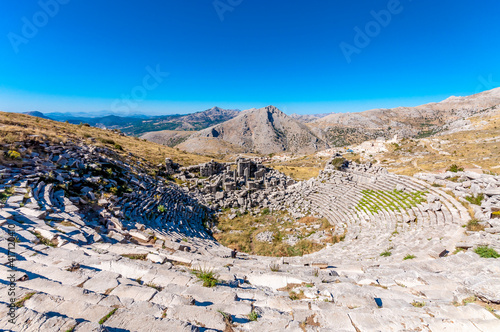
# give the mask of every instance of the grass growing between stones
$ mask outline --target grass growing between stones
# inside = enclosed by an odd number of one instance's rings
[[[414,301],[410,304],[412,304],[412,306],[417,307],[423,307],[427,304],[424,302]]]
[[[474,248],[474,252],[483,258],[499,258],[500,256],[494,249],[489,247],[490,246],[480,246],[475,249]]]
[[[215,238],[224,245],[237,251],[252,254],[268,256],[281,257],[300,256],[314,252],[324,248],[326,243],[335,243],[341,241],[344,237],[334,234],[334,227],[330,225],[326,219],[320,219],[312,217],[305,217],[295,221],[291,221],[286,213],[278,212],[271,212],[255,216],[248,213],[236,217],[231,220],[228,218],[229,212],[219,218],[217,227],[221,232],[213,234]],[[271,242],[266,242],[257,240],[257,235],[265,231],[272,232],[273,236]],[[321,241],[309,239],[322,234]],[[291,237],[295,238],[295,243],[286,241]]]
[[[19,308],[23,307],[25,302],[31,298],[37,292],[32,292],[25,295],[25,296],[14,303],[14,306],[18,308]]]
[[[384,257],[388,257],[392,255],[392,253],[388,250],[385,251],[380,254],[380,256]]]
[[[471,219],[466,225],[466,229],[469,231],[482,231],[486,228],[484,227],[486,226],[479,224],[479,220],[475,219]]]
[[[117,310],[117,308],[112,309],[109,313],[99,320],[99,324],[101,324],[101,325],[105,323]]]
[[[391,191],[379,190],[361,190],[362,196],[355,208],[358,211],[368,211],[373,215],[383,210],[388,211],[399,211],[402,209],[409,209],[418,205],[426,201],[425,196],[426,192],[420,191],[415,191],[408,193],[395,190]]]
[[[2,192],[0,192],[0,202],[5,203],[8,198],[13,195],[14,191],[14,188],[12,187],[8,187]]]
[[[199,280],[203,282],[203,286],[206,287],[212,287],[216,286],[219,282],[218,277],[212,270],[206,269],[200,267],[191,270],[191,273],[195,275]]]
[[[56,247],[57,245],[54,241],[50,241],[50,240],[44,237],[40,234],[38,232],[34,232],[34,235],[41,241],[39,242],[47,246]]]
[[[479,207],[484,199],[484,194],[480,193],[482,194],[467,196],[465,196],[465,198],[468,202],[472,204],[479,205]]]
[[[150,282],[151,283],[144,284],[147,286],[155,289],[160,292],[163,288],[160,286]]]
[[[134,260],[146,260],[147,254],[123,254],[120,256],[125,257]]]

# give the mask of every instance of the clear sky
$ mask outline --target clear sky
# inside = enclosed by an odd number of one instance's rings
[[[120,114],[143,113],[170,114],[202,110],[214,106],[245,109],[273,104],[288,113],[350,112],[380,107],[411,106],[444,99],[451,95],[466,95],[500,86],[500,1],[424,0],[343,1],[315,0],[300,1],[296,0],[145,0],[139,1],[55,0],[27,1],[1,1],[0,9],[0,111],[77,112],[110,110]]]

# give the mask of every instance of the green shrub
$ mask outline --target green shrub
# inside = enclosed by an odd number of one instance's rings
[[[251,321],[257,321],[257,320],[259,316],[253,309],[249,315],[248,314],[248,319]]]
[[[462,167],[457,166],[459,165],[453,164],[446,170],[448,171],[456,173],[457,172],[462,171],[465,169]]]
[[[269,215],[270,213],[270,209],[268,208],[264,208],[261,213],[263,215]]]
[[[384,257],[388,257],[392,255],[392,253],[388,250],[385,251],[380,254],[380,256]]]
[[[336,157],[338,158],[334,158],[330,163],[336,170],[340,170],[344,164],[345,163],[345,159],[341,157]]]
[[[466,196],[465,199],[472,204],[478,205],[482,205],[481,204],[484,198],[484,196],[482,193],[474,196]]]
[[[157,209],[158,211],[158,212],[162,213],[166,212],[166,209],[164,205],[159,205]]]
[[[212,287],[216,286],[219,281],[217,278],[218,277],[213,271],[208,269],[203,269],[202,267],[191,270],[191,273],[195,275],[199,280],[203,282],[203,286],[206,287]]]
[[[489,247],[490,246],[479,246],[473,251],[481,257],[484,258],[499,258],[500,256],[494,249]]]
[[[403,259],[403,260],[407,260],[416,258],[416,256],[410,254],[406,255]]]
[[[118,144],[114,144],[114,148],[118,150],[123,150],[123,147],[122,146]]]

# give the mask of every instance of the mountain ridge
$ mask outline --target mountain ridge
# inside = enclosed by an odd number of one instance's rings
[[[241,148],[245,152],[254,152],[264,154],[283,152],[303,153],[307,151],[323,149],[329,146],[318,137],[305,125],[295,120],[272,105],[266,107],[258,109],[251,109],[243,111],[236,117],[225,122],[205,129],[194,134],[184,142],[179,145],[179,149],[185,149],[189,151],[204,150],[198,144],[206,139],[222,141]]]

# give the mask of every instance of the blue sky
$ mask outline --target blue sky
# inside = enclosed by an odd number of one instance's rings
[[[500,25],[498,21],[500,2],[495,0],[477,1],[391,0],[387,1],[267,0],[163,0],[148,1],[42,0],[38,1],[3,1],[0,6],[0,110],[58,112],[111,110],[119,114],[144,113],[166,114],[196,111],[215,106],[244,109],[272,104],[289,113],[349,112],[381,107],[410,106],[444,99],[451,95],[466,95],[500,86]]]

